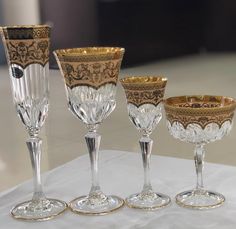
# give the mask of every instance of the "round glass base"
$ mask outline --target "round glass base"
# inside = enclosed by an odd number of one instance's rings
[[[38,202],[34,201],[28,201],[21,203],[17,205],[11,210],[11,214],[14,218],[22,220],[43,221],[48,220],[64,212],[67,208],[67,204],[63,201],[55,199],[45,199]]]
[[[225,198],[223,195],[216,192],[204,190],[191,190],[180,193],[176,197],[176,202],[179,206],[193,209],[197,209],[201,210],[202,209],[208,209],[215,208],[220,206],[225,202]]]
[[[171,198],[168,196],[160,193],[150,192],[148,193],[140,193],[134,194],[128,197],[125,201],[127,206],[131,208],[134,208],[148,210],[154,210],[162,208],[168,206],[171,202]]]
[[[69,207],[74,213],[88,215],[104,215],[114,211],[120,208],[124,205],[124,200],[119,197],[115,196],[111,195],[113,196],[105,196],[105,198],[96,202],[93,200],[95,199],[91,200],[90,201],[89,196],[82,196],[77,198],[73,200],[69,203]]]

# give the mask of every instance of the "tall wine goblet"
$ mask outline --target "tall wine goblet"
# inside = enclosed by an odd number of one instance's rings
[[[129,117],[131,121],[139,131],[142,136],[139,141],[142,156],[144,171],[144,183],[142,191],[140,193],[134,194],[126,198],[126,203],[129,207],[134,208],[150,210],[153,210],[167,206],[171,201],[169,197],[165,195],[160,193],[154,192],[151,184],[149,171],[151,154],[153,141],[149,136],[160,121],[162,117],[162,102],[167,81],[167,79],[162,77],[148,76],[135,76],[131,77],[127,77],[120,80],[126,94],[128,111]]]
[[[102,215],[115,210],[123,206],[123,200],[116,196],[106,196],[101,190],[98,179],[98,170],[99,148],[101,136],[97,132],[98,127],[100,126],[103,120],[107,118],[114,109],[116,105],[115,97],[116,91],[116,86],[120,68],[124,52],[124,48],[108,47],[90,47],[86,48],[79,48],[59,50],[54,52],[56,58],[62,74],[65,80],[65,86],[68,102],[68,106],[70,111],[87,126],[88,132],[85,136],[90,158],[92,178],[92,186],[88,195],[77,198],[69,203],[69,207],[76,213],[95,215]]]
[[[225,199],[223,195],[213,191],[205,190],[203,183],[203,168],[205,151],[204,146],[208,143],[221,139],[230,132],[232,126],[232,122],[236,105],[236,101],[232,98],[222,96],[200,95],[195,96],[182,96],[167,98],[164,105],[166,113],[167,123],[168,130],[173,137],[178,139],[195,145],[194,158],[196,169],[197,180],[196,187],[191,190],[182,192],[176,196],[176,200],[177,204],[183,207],[195,209],[208,209],[218,207],[224,203]]]
[[[29,135],[29,138],[26,142],[30,155],[33,170],[34,188],[34,192],[32,200],[19,204],[12,209],[11,213],[14,218],[26,220],[46,220],[60,214],[67,208],[67,204],[64,202],[59,200],[46,198],[42,188],[40,169],[41,147],[42,141],[39,136],[39,132],[45,121],[48,112],[49,98],[49,83],[48,79],[49,71],[49,54],[50,32],[50,27],[46,25],[34,25],[30,26],[16,26],[2,27],[1,32],[8,62],[11,81],[12,91],[14,104],[18,115],[25,127]]]

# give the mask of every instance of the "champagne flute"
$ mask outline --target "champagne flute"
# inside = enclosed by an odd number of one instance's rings
[[[129,117],[131,121],[139,131],[142,136],[139,141],[142,156],[144,171],[144,183],[142,191],[139,193],[133,194],[126,199],[127,206],[140,209],[153,210],[164,207],[170,204],[171,200],[169,197],[163,194],[155,192],[153,190],[150,179],[150,160],[152,148],[153,140],[149,136],[160,121],[162,117],[162,111],[161,113],[162,106],[162,102],[167,81],[167,79],[163,77],[151,76],[134,76],[121,79],[120,81],[125,91],[127,102],[128,111]]]
[[[33,170],[34,192],[32,200],[21,203],[15,206],[11,212],[12,216],[17,219],[28,220],[46,220],[58,215],[65,211],[67,205],[64,201],[46,198],[42,188],[40,169],[41,147],[42,141],[39,136],[39,132],[45,121],[48,112],[49,98],[49,83],[48,79],[49,71],[49,55],[50,33],[50,27],[46,25],[34,25],[30,26],[16,26],[2,27],[1,32],[8,62],[11,81],[11,85],[13,97],[13,101],[18,115],[25,127],[29,135],[29,138],[26,142],[30,155]]]

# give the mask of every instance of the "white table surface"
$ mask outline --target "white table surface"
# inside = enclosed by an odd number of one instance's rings
[[[213,229],[235,229],[236,225],[236,167],[206,163],[205,170],[205,183],[208,189],[217,191],[225,195],[226,199],[226,203],[221,207],[216,209],[199,211],[180,208],[173,200],[175,195],[179,192],[193,187],[195,183],[195,174],[193,161],[153,155],[151,162],[151,175],[153,187],[156,191],[162,192],[171,196],[172,200],[171,206],[157,211],[150,212],[132,209],[125,207],[120,210],[104,216],[81,216],[68,211],[64,214],[49,221],[41,222],[25,222],[16,220],[11,217],[9,212],[13,205],[20,202],[31,198],[32,192],[32,181],[26,182],[4,192],[0,193],[0,229],[28,229],[57,228],[55,229],[65,228],[72,229],[76,228],[81,229],[137,229],[141,228],[150,229],[158,228],[163,229],[197,229],[202,228]],[[137,153],[131,153],[119,151],[104,150],[100,152],[100,178],[102,190],[108,194],[113,194],[118,195],[124,198],[130,194],[141,190],[143,181],[143,174],[141,156]],[[88,156],[84,155],[43,175],[44,190],[48,197],[58,198],[67,201],[71,200],[78,196],[88,193],[90,186],[90,168]]]

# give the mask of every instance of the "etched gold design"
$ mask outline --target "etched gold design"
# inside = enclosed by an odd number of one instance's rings
[[[49,61],[49,39],[40,39],[38,40],[6,40],[6,46],[8,54],[8,56],[10,64],[15,64],[20,65],[24,70],[28,65],[37,63],[43,66]]]
[[[162,101],[164,96],[165,88],[167,82],[167,78],[160,77],[156,76],[133,76],[131,77],[127,77],[120,80],[121,83],[124,88],[127,100],[127,102],[132,104],[138,107],[144,104],[152,104],[156,106]]]
[[[84,63],[61,63],[61,67],[65,78],[66,84],[71,88],[72,88],[79,85],[80,86],[90,86],[97,89],[98,88],[103,85],[107,83],[111,83],[116,84],[117,82],[120,67],[121,63],[121,60],[115,60],[111,61],[96,62]]]
[[[199,125],[203,130],[209,123],[216,123],[220,128],[224,122],[228,121],[232,122],[233,117],[236,106],[236,101],[232,98],[221,96],[211,96],[205,95],[207,96],[186,96],[172,97],[165,100],[164,105],[165,110],[167,119],[172,125],[175,121],[181,123],[184,127],[186,129],[188,125],[194,123]]]
[[[49,47],[50,43],[49,39],[50,35],[50,27],[46,25],[36,25],[34,26],[20,26],[2,27],[1,33],[2,35],[4,46],[5,46],[6,54],[9,64],[16,64],[20,66],[24,69],[31,64],[39,64],[44,66],[48,63],[49,59]]]
[[[78,86],[89,86],[97,89],[103,85],[108,83],[117,84],[118,77],[123,56],[124,52],[124,48],[102,47],[91,47],[87,48],[79,48],[59,50],[54,51],[55,56],[58,64],[65,79],[66,85],[71,88]]]
[[[5,39],[14,40],[22,40],[27,39],[25,40],[32,39],[38,39],[49,38],[50,36],[50,27],[47,25],[21,25],[19,26],[11,26],[1,27],[1,30]]]

